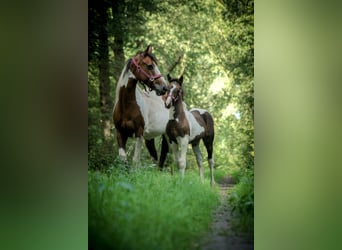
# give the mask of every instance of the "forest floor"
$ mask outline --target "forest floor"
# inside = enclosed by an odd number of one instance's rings
[[[254,240],[252,235],[248,235],[242,232],[237,231],[233,230],[231,210],[227,201],[228,197],[228,189],[231,189],[234,185],[233,179],[227,176],[221,179],[218,183],[220,190],[220,205],[215,212],[213,224],[211,226],[211,231],[207,237],[203,241],[199,249],[206,250],[247,250],[254,249]]]

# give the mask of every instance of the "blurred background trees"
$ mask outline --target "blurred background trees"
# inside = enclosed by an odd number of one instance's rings
[[[185,101],[189,108],[198,107],[209,110],[214,116],[216,133],[214,145],[215,160],[217,168],[234,169],[240,170],[247,169],[253,169],[254,163],[254,26],[254,1],[218,0],[196,0],[192,1],[172,0],[163,1],[159,0],[118,0],[114,1],[104,0],[90,0],[89,4],[88,109],[88,148],[89,168],[106,168],[114,164],[117,154],[117,147],[111,114],[113,107],[116,83],[126,60],[140,50],[144,50],[148,44],[153,44],[154,52],[159,61],[159,67],[164,77],[168,73],[175,77],[184,74]]]

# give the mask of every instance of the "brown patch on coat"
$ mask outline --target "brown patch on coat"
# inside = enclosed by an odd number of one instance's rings
[[[137,80],[130,77],[126,86],[122,86],[119,91],[119,97],[113,113],[113,119],[115,127],[117,130],[119,147],[124,148],[127,137],[131,137],[134,135],[138,137],[142,136],[145,124],[144,120],[139,107],[136,100],[135,91]]]
[[[190,135],[190,128],[188,120],[186,118],[185,113],[183,109],[182,98],[179,98],[176,102],[174,108],[175,109],[174,118],[178,118],[176,119],[170,120],[168,121],[166,129],[166,133],[169,138],[170,142],[175,142],[177,145],[177,142],[176,137],[179,136],[183,137],[186,135]]]

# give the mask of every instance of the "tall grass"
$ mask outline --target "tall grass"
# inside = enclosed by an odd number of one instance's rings
[[[234,227],[237,229],[241,229],[249,234],[253,233],[254,227],[254,174],[253,170],[249,169],[245,169],[238,172],[233,172],[233,178],[238,182],[228,193],[228,201],[236,220],[235,219]]]
[[[207,178],[204,184],[200,182],[197,172],[187,172],[183,180],[177,174],[172,176],[168,173],[163,173],[147,167],[128,173],[114,168],[106,174],[96,171],[88,171],[89,205],[89,245],[91,249],[140,249],[145,250],[162,249],[193,249],[199,237],[208,231],[214,210],[219,202],[217,189],[211,189]]]

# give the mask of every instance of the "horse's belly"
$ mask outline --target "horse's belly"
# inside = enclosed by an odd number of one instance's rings
[[[203,128],[197,121],[193,115],[189,112],[187,115],[188,119],[189,119],[190,127],[190,136],[189,140],[190,142],[194,140],[197,136],[201,136],[201,134],[205,132],[204,126]]]
[[[157,124],[155,124],[145,127],[144,133],[144,137],[147,139],[151,139],[156,137],[165,133],[166,123],[165,126],[161,126]]]

